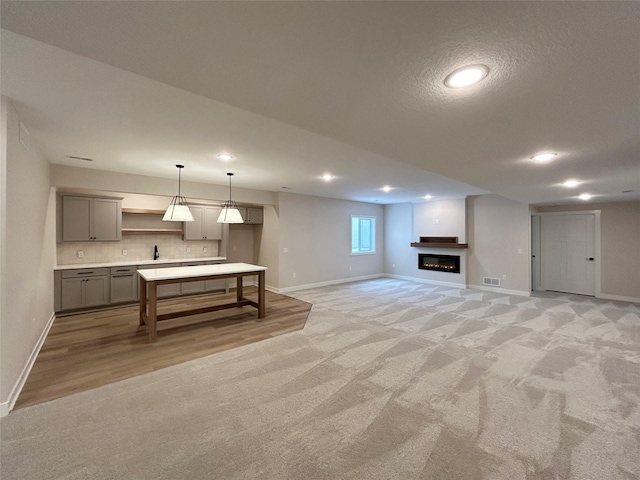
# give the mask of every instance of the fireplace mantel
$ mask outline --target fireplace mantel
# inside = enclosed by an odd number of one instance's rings
[[[439,248],[460,249],[468,249],[468,244],[464,243],[458,243],[458,237],[437,237],[433,236],[431,237],[427,236],[423,237],[421,236],[419,242],[412,242],[410,245],[413,247]]]

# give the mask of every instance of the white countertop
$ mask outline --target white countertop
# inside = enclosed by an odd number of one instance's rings
[[[124,261],[120,262],[98,263],[72,264],[64,265],[58,265],[54,267],[54,270],[63,270],[73,269],[94,268],[111,267],[126,266],[145,266],[157,264],[164,264],[179,263],[208,261],[226,261],[226,257],[201,257],[199,258],[171,259],[147,260]],[[181,268],[179,267],[168,267],[171,268]]]
[[[147,281],[153,281],[185,278],[227,274],[250,273],[262,271],[266,271],[267,267],[243,263],[226,263],[215,265],[205,265],[181,267],[173,267],[153,269],[144,269],[138,270],[139,275]]]

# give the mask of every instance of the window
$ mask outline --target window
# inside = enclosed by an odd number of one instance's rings
[[[376,217],[368,216],[361,216],[353,215],[351,218],[351,254],[371,254],[375,253],[375,229]]]

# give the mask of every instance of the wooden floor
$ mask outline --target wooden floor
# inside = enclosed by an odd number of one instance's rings
[[[137,305],[60,317],[55,320],[14,408],[23,408],[139,375],[304,328],[312,304],[266,291],[266,318],[258,319],[256,309],[249,306],[159,322],[157,343],[149,344],[145,326],[139,326]],[[158,311],[163,313],[235,301],[235,290],[228,294],[207,295],[158,301]],[[245,287],[244,296],[257,301],[257,287]]]

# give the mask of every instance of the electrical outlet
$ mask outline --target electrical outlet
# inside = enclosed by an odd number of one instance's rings
[[[78,258],[84,258],[84,251],[82,250],[78,250],[77,253]]]
[[[292,274],[293,278],[296,278],[296,273],[294,273]]]
[[[191,253],[191,247],[189,246],[186,247],[186,252],[189,253]]]
[[[128,253],[127,249],[123,249],[122,251],[122,255],[125,256],[129,255],[128,254]]]
[[[433,219],[433,224],[437,225],[438,224],[440,223],[440,219],[436,218]]]
[[[206,253],[208,252],[208,247],[203,247],[203,252]]]
[[[505,281],[506,281],[507,277],[507,276],[503,274],[502,276],[502,280]]]
[[[284,252],[282,253],[288,253],[288,249],[287,247],[283,247],[282,251]]]

